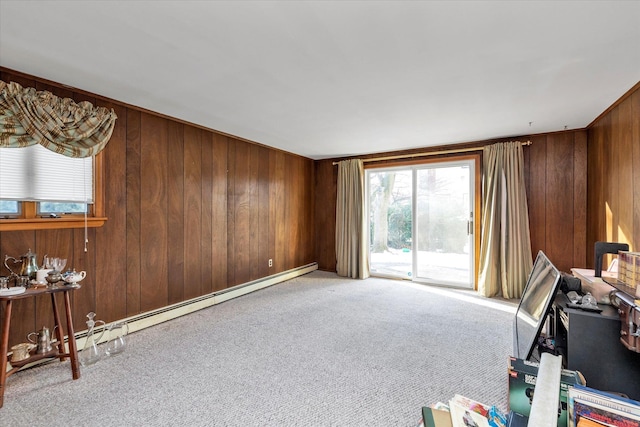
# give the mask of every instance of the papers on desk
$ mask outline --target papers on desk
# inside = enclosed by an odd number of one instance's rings
[[[25,292],[27,288],[20,286],[16,287],[12,287],[4,289],[0,289],[0,296],[8,296],[20,294]]]
[[[616,289],[604,281],[602,277],[616,279],[618,274],[614,272],[603,271],[601,277],[595,277],[595,271],[592,269],[588,269],[572,268],[571,270],[574,276],[581,280],[582,293],[585,294],[588,292],[595,297],[598,304],[604,304],[608,305],[611,303],[609,294],[612,291]]]
[[[591,281],[603,281],[603,277],[608,278],[617,279],[617,272],[613,271],[602,271],[602,277],[601,277],[595,277],[595,270],[591,269],[572,268],[571,270],[574,275],[579,278]]]

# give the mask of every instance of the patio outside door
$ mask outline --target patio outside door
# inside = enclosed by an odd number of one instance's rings
[[[474,285],[474,241],[473,234],[474,202],[474,160],[466,160],[454,162],[433,163],[405,168],[367,170],[367,189],[369,211],[370,267],[371,275],[398,277],[421,282],[472,289]]]

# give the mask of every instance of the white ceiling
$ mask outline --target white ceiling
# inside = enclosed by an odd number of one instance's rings
[[[0,65],[311,158],[318,159],[482,140],[585,127],[640,80],[640,1],[165,1],[0,1]]]

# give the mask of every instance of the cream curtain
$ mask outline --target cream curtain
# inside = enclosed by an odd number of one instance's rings
[[[527,204],[524,180],[522,146],[521,142],[496,143],[483,149],[483,189],[482,234],[480,256],[478,292],[485,296],[500,296],[506,298],[520,298],[532,267],[532,258]]]
[[[15,82],[7,83],[0,81],[0,148],[16,148],[39,144],[52,151],[70,157],[89,157],[98,153],[105,147],[111,136],[117,116],[114,111],[101,107],[95,107],[90,103],[85,101],[77,104],[69,98],[59,98],[46,91],[37,91],[33,88],[23,88]]]
[[[364,213],[364,168],[362,160],[356,159],[338,162],[338,175],[336,213],[336,254],[337,260],[336,269],[339,276],[364,279],[369,276],[368,251],[366,245],[366,223]]]

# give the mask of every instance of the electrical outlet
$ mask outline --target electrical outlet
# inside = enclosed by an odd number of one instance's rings
[[[273,267],[273,260],[271,259],[268,260],[268,265],[269,267]]]

